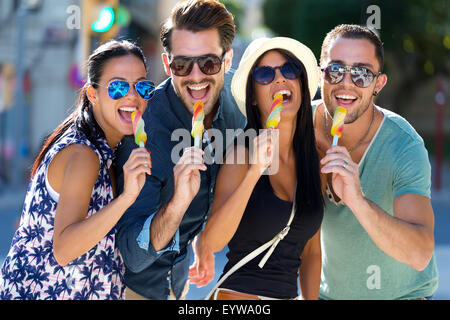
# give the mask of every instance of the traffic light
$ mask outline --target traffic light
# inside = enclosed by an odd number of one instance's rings
[[[99,13],[98,18],[98,19],[92,23],[91,28],[94,31],[98,33],[102,33],[107,31],[112,27],[114,23],[115,15],[114,11],[111,6],[106,6],[102,8],[101,9]]]
[[[116,36],[122,26],[123,27],[128,25],[130,21],[130,15],[127,9],[119,4],[119,0],[82,0],[82,16],[81,45],[82,50],[81,59],[83,63],[90,54],[92,43],[97,46],[98,42],[103,43]],[[82,70],[83,77],[87,70]]]

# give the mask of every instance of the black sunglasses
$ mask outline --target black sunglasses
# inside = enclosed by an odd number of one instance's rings
[[[208,54],[200,56],[191,57],[187,56],[177,56],[173,58],[169,65],[173,73],[177,76],[186,76],[190,74],[193,68],[194,63],[197,63],[201,71],[206,75],[213,75],[218,73],[221,69],[222,63],[226,54],[224,53],[221,58],[213,54]]]
[[[321,70],[324,72],[324,78],[328,83],[333,84],[337,84],[341,82],[344,78],[346,73],[349,73],[353,83],[357,86],[361,88],[365,88],[372,84],[374,79],[382,73],[380,72],[375,74],[371,71],[365,67],[353,66],[348,66],[337,64],[332,64]]]
[[[275,78],[276,73],[276,69],[279,69],[284,78],[288,79],[293,80],[298,78],[300,74],[300,70],[293,63],[287,62],[280,66],[274,67],[266,66],[262,66],[254,68],[253,74],[255,81],[260,84],[265,85],[270,84]]]

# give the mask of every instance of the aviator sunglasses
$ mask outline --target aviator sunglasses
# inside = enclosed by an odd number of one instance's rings
[[[198,64],[200,70],[206,75],[213,75],[218,73],[221,69],[222,63],[225,56],[225,52],[222,57],[212,54],[208,54],[200,56],[193,57],[185,56],[177,56],[173,58],[169,65],[173,73],[177,76],[186,76],[190,74],[193,68],[194,63]]]
[[[120,99],[124,97],[128,94],[130,87],[130,83],[126,81],[122,80],[115,80],[111,82],[107,85],[108,94],[111,99],[116,100]],[[153,94],[155,88],[154,83],[148,80],[144,80],[134,83],[134,88],[141,98],[145,99],[149,99]],[[105,87],[97,83],[96,83],[97,85]]]
[[[285,62],[282,66],[272,67],[268,66],[264,66],[256,67],[253,72],[253,75],[256,82],[262,85],[266,85],[271,83],[275,79],[276,69],[279,69],[284,78],[288,79],[293,80],[298,78],[300,74],[300,70],[293,64],[289,62]]]
[[[375,74],[371,71],[365,67],[353,66],[348,66],[337,64],[332,64],[321,70],[324,72],[324,78],[328,83],[333,84],[337,84],[341,82],[344,78],[346,73],[349,73],[353,83],[357,86],[361,88],[365,88],[372,84],[374,79],[382,73],[380,72]]]

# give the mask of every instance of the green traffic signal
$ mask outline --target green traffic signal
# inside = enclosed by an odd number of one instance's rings
[[[112,26],[114,24],[115,16],[114,10],[109,6],[105,6],[107,7],[102,8],[99,14],[99,16],[97,20],[91,25],[92,30],[96,32],[101,33],[108,31]]]

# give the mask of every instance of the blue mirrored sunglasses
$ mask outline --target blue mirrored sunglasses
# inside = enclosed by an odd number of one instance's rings
[[[115,80],[108,84],[107,88],[109,97],[115,100],[121,99],[126,96],[129,91],[130,87],[130,83],[126,81],[122,80]],[[155,88],[154,83],[148,80],[144,80],[138,82],[133,85],[138,95],[144,99],[150,99],[153,94]]]

